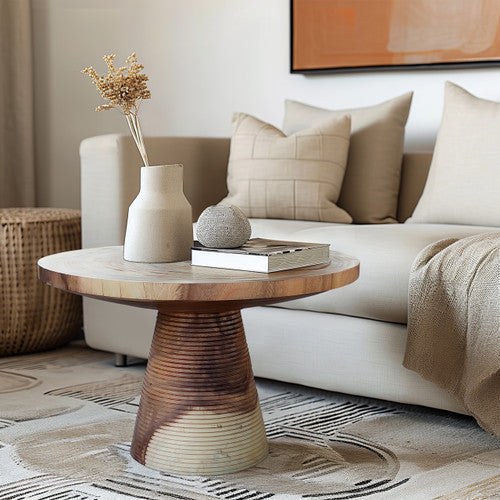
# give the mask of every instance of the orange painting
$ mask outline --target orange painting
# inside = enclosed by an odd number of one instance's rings
[[[299,72],[315,70],[363,68],[394,66],[471,63],[500,61],[500,0],[292,0],[292,71]]]

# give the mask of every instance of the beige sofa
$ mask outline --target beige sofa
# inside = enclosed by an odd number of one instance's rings
[[[402,224],[411,214],[423,190],[431,158],[431,154],[404,154],[398,210],[399,224],[377,224],[355,225],[288,220],[251,219],[253,236],[304,241],[328,242],[333,249],[358,257],[361,262],[361,276],[357,282],[347,287],[308,298],[285,303],[277,307],[259,307],[242,311],[255,375],[329,390],[457,411],[463,410],[447,393],[401,366],[406,336],[408,279],[410,267],[417,253],[428,244],[446,237],[463,237],[485,231],[486,227],[430,224]],[[130,137],[116,135],[108,135],[87,139],[81,143],[83,247],[122,245],[128,207],[138,191],[140,160]],[[185,167],[185,192],[192,205],[194,221],[204,208],[221,200],[226,195],[226,170],[230,139],[215,138],[157,137],[146,140],[151,163],[183,163]],[[86,342],[93,348],[139,357],[147,357],[155,318],[151,311],[86,299],[84,303],[84,326]]]

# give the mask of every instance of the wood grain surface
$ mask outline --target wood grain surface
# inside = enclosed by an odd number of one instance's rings
[[[260,304],[269,304],[318,293],[344,286],[356,280],[359,274],[359,261],[337,252],[331,252],[331,263],[269,274],[192,266],[189,261],[165,264],[136,263],[123,260],[123,247],[103,247],[55,254],[38,260],[39,276],[42,281],[63,290],[104,300],[158,309],[158,315],[146,372],[131,450],[132,456],[142,464],[169,473],[205,475],[235,472],[251,467],[267,455],[267,442],[239,309]]]
[[[253,465],[267,455],[267,443],[240,312],[234,311],[225,313],[192,314],[188,313],[158,314],[154,337],[150,352],[131,450],[132,456],[142,464],[171,473],[188,474],[222,474],[244,469]]]
[[[228,308],[237,309],[254,305],[273,303],[322,292],[344,286],[356,280],[359,274],[359,260],[337,252],[331,252],[331,263],[272,273],[261,273],[193,266],[187,261],[165,264],[151,264],[127,262],[123,259],[122,246],[86,249],[43,257],[38,263],[40,280],[61,289],[84,295],[127,304],[159,309],[163,307],[172,310],[223,310]]]

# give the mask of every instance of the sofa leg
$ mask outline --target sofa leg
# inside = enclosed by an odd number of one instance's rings
[[[128,362],[127,357],[127,355],[116,353],[115,354],[115,366],[118,367],[122,367],[127,366]]]

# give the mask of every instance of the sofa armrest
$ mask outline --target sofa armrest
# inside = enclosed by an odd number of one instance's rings
[[[139,189],[141,159],[131,137],[115,134],[87,138],[80,144],[81,176],[82,232],[82,244],[84,248],[102,246],[123,244],[128,207],[138,193]],[[230,140],[225,138],[165,137],[151,137],[145,139],[148,156],[152,165],[180,163],[184,165],[184,191],[193,208],[193,220],[196,220],[203,209],[218,202],[227,194],[226,175]]]

